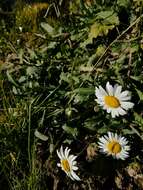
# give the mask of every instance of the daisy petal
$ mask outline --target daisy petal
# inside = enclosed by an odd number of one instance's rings
[[[125,97],[129,95],[129,91],[125,90],[127,91],[123,91],[120,95],[121,98]]]
[[[72,171],[71,173],[74,179],[76,179],[78,181],[82,180],[77,176],[75,172]]]
[[[109,82],[107,82],[106,86],[106,90],[108,93],[108,95],[113,96],[113,92],[114,90],[112,86],[112,84],[111,86]]]
[[[116,117],[116,113],[112,108],[111,114],[112,118],[115,118]]]
[[[118,110],[119,114],[121,115],[125,115],[127,112],[120,107]]]
[[[116,87],[116,90],[114,91],[114,95],[117,97],[119,97],[120,94],[122,89],[122,86],[120,86]]]
[[[57,154],[60,159],[62,159],[62,157],[59,151],[57,149]]]
[[[98,98],[101,97],[105,96],[104,95],[101,91],[102,90],[99,90],[96,86],[95,94]]]
[[[130,102],[121,102],[121,107],[126,110],[133,108],[134,104]]]
[[[63,159],[65,156],[63,151],[63,147],[61,145],[60,152],[60,153]]]
[[[74,170],[78,170],[78,167],[76,166],[72,166],[73,171]]]
[[[103,96],[107,96],[108,95],[106,91],[100,86],[99,85],[99,89],[101,93]]]
[[[76,156],[72,155],[69,156],[69,161],[72,162],[77,158]]]
[[[68,158],[70,150],[71,149],[66,148],[65,151],[65,157]]]

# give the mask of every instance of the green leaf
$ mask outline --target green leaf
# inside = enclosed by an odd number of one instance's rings
[[[18,94],[18,91],[14,85],[12,89],[12,90],[15,95]]]
[[[118,25],[119,24],[119,20],[117,14],[112,11],[102,11],[98,13],[96,18],[99,19],[103,19],[103,22],[114,25]]]
[[[47,23],[43,22],[42,21],[41,26],[49,35],[53,35],[54,33],[54,28]]]
[[[21,76],[18,81],[20,83],[22,83],[26,81],[26,77],[25,76]]]
[[[8,80],[17,87],[19,87],[19,86],[14,80],[10,74],[8,70],[7,69],[6,75],[7,73]]]
[[[36,53],[34,52],[36,51],[34,51],[29,48],[27,48],[27,50],[29,54],[31,59],[36,59],[37,57]]]
[[[143,127],[143,117],[137,113],[135,111],[134,113],[135,121],[139,126]]]
[[[136,133],[132,130],[127,129],[123,129],[122,131],[124,135],[131,135]]]
[[[50,42],[47,47],[48,49],[52,49],[56,47],[57,43],[58,42]]]
[[[137,89],[136,90],[141,101],[142,100],[143,102],[143,92]]]
[[[103,126],[105,127],[100,127],[102,128],[98,129],[98,133],[103,134],[108,132],[109,130],[110,129],[106,127],[108,126]]]
[[[143,81],[142,83],[143,79],[143,76],[142,75],[140,76],[131,76],[129,77],[133,79],[133,80],[141,82],[142,85]]]
[[[72,1],[68,1],[71,3],[69,3],[69,7],[70,13],[75,13],[79,12],[79,10],[80,0],[76,0]]]
[[[117,3],[119,6],[128,7],[129,3],[129,0],[118,0]]]
[[[97,38],[99,36],[107,35],[110,29],[111,30],[116,26],[112,24],[111,25],[107,25],[103,23],[104,24],[96,22],[91,26],[90,31],[88,37],[88,39],[86,43],[89,42],[87,43],[92,43],[92,39],[95,38]]]
[[[35,136],[41,140],[46,141],[48,140],[48,137],[45,135],[44,135],[37,130],[36,130],[34,134]]]
[[[72,135],[72,136],[76,137],[78,134],[77,128],[73,128],[66,125],[68,124],[64,124],[62,127],[65,132]]]
[[[74,92],[82,95],[90,95],[95,93],[95,88],[78,88],[74,90]]]
[[[43,126],[44,121],[45,117],[45,114],[46,112],[44,108],[42,117],[39,123],[39,126]]]
[[[88,129],[92,131],[96,131],[97,129],[95,120],[97,119],[94,117],[92,118],[86,119],[86,121],[85,121],[83,126]]]
[[[29,77],[30,76],[35,75],[37,71],[37,68],[34,66],[29,66],[28,68],[27,66],[26,73]]]
[[[54,149],[54,144],[52,142],[49,147],[49,150],[51,154],[53,153]]]
[[[72,83],[74,82],[76,84],[80,83],[79,78],[80,77],[74,76],[70,73],[66,73],[62,72],[60,76],[60,82],[59,80],[60,84],[63,80],[64,81],[71,84]]]

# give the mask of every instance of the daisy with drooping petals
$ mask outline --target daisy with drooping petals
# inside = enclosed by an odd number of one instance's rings
[[[128,156],[129,158],[129,153],[128,153],[130,149],[130,146],[126,145],[128,144],[128,140],[127,142],[126,138],[119,136],[115,133],[116,134],[109,132],[108,131],[108,136],[106,135],[100,138],[99,139],[99,143],[98,141],[99,147],[101,152],[106,153],[108,155],[112,155],[114,158],[119,159],[125,160]]]
[[[133,103],[129,101],[131,99],[130,92],[126,90],[127,91],[122,91],[122,86],[120,86],[117,84],[113,87],[108,81],[106,85],[106,90],[103,89],[102,86],[99,86],[99,88],[96,87],[95,94],[97,98],[96,100],[98,104],[103,107],[104,110],[107,110],[107,113],[111,113],[112,118],[116,118],[115,117],[120,115],[124,115],[126,114],[128,109],[132,108],[134,105]]]
[[[77,157],[73,155],[69,155],[70,149],[66,147],[64,151],[62,145],[59,152],[57,149],[57,154],[60,159],[60,163],[58,163],[58,166],[61,167],[62,170],[73,180],[81,181],[80,180],[80,179],[76,174],[74,171],[78,170],[78,167],[76,166],[77,162],[75,160]]]

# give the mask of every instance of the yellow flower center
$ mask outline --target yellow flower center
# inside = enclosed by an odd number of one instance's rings
[[[67,159],[63,159],[61,162],[61,164],[63,168],[66,172],[69,172],[70,171],[70,167],[69,163]]]
[[[114,108],[118,108],[120,106],[120,102],[119,101],[116,97],[112,96],[105,96],[104,98],[105,104],[109,107]]]
[[[120,144],[119,143],[115,141],[112,141],[108,143],[107,146],[109,152],[116,154],[122,151],[120,150],[122,149]]]

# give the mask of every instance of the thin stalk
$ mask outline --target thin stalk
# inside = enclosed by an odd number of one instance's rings
[[[133,132],[136,133],[143,141],[143,136],[141,135],[140,134],[133,126],[134,125],[129,125]]]
[[[30,131],[31,127],[31,104],[32,106],[31,102],[28,109],[28,157],[30,169],[30,172],[32,168],[31,163],[31,148],[30,139],[31,135]]]

